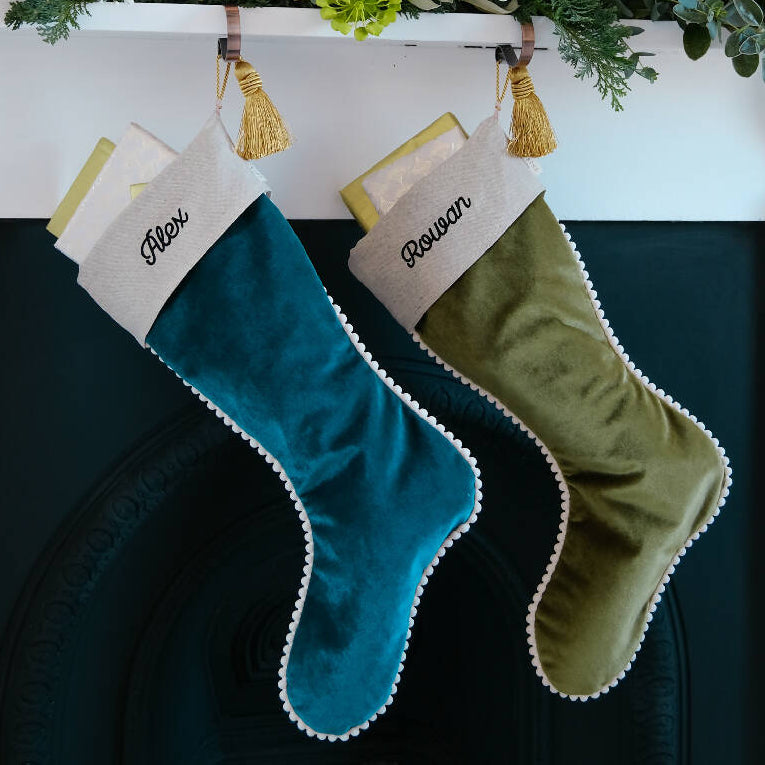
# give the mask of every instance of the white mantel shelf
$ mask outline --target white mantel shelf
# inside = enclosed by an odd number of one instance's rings
[[[98,2],[89,5],[90,15],[79,16],[80,30],[73,32],[73,36],[89,35],[187,37],[215,38],[226,34],[224,6],[180,4]],[[520,43],[520,26],[513,18],[483,14],[423,14],[417,19],[400,18],[396,23],[388,26],[379,38],[369,37],[370,44],[431,44],[481,46],[502,43]],[[240,9],[242,35],[245,40],[268,39],[287,41],[306,39],[326,39],[356,43],[352,35],[344,36],[333,30],[328,21],[321,18],[319,9],[269,7]],[[549,19],[539,18],[534,20],[538,48],[557,46]],[[3,15],[11,0],[0,0]],[[33,33],[32,28],[18,31]]]
[[[89,4],[90,14],[79,16],[80,29],[71,33],[75,38],[86,35],[182,37],[216,38],[226,34],[226,24],[223,6],[182,4],[98,2]],[[498,44],[520,44],[520,25],[513,17],[479,13],[458,13],[430,14],[423,12],[418,19],[407,19],[403,17],[387,27],[379,38],[370,36],[366,42],[370,44],[448,45],[457,46],[494,46]],[[286,41],[309,39],[341,41],[351,44],[356,43],[352,35],[344,36],[333,30],[328,21],[321,18],[319,9],[269,7],[240,9],[242,35],[245,40],[268,39]],[[654,23],[637,21],[629,23],[647,29],[640,38],[642,48],[653,51],[678,51],[678,26],[673,23]],[[558,48],[552,22],[543,17],[534,17],[536,49]],[[3,16],[11,0],[0,0],[0,12]],[[35,34],[32,28],[24,28],[16,33]]]
[[[654,86],[634,76],[622,113],[614,114],[588,81],[578,81],[557,54],[557,38],[548,19],[535,21],[537,48],[530,71],[558,136],[559,150],[541,162],[548,201],[561,219],[644,220],[765,220],[765,140],[765,87],[759,73],[746,81],[736,76],[717,43],[701,61],[691,62],[683,53],[680,29],[672,22],[634,22],[647,30],[634,40],[638,48],[658,54],[649,62],[661,75]],[[493,110],[494,60],[491,48],[500,43],[520,44],[520,26],[513,18],[483,14],[422,14],[419,19],[401,19],[362,43],[334,32],[316,9],[242,8],[243,55],[255,64],[297,139],[293,149],[258,163],[274,188],[274,199],[289,218],[348,218],[337,191],[442,113],[452,111],[469,132]],[[68,41],[47,46],[31,27],[15,31],[0,26],[0,135],[0,217],[48,218],[100,135],[118,140],[128,123],[134,120],[180,151],[203,123],[213,103],[215,40],[226,33],[223,6],[141,3],[93,3]],[[225,102],[224,120],[235,133],[242,103],[234,84]],[[10,0],[0,0],[0,17],[4,15]],[[509,121],[509,106],[503,113],[504,125]],[[734,146],[739,160],[727,156]]]
[[[92,34],[123,37],[137,36],[217,38],[226,34],[224,6],[165,3],[97,2],[88,5],[91,14],[79,16],[80,29],[72,32],[74,38]],[[430,14],[423,12],[418,19],[401,18],[387,27],[379,38],[371,36],[364,42],[369,44],[444,45],[463,47],[484,46],[491,47],[501,44],[520,45],[520,25],[513,17],[479,13],[458,13]],[[240,9],[242,37],[246,40],[267,39],[285,41],[295,41],[308,39],[355,42],[352,35],[344,36],[333,30],[328,21],[321,18],[319,9],[269,7]],[[664,23],[633,21],[629,25],[643,27],[645,31],[640,37],[641,48],[655,52],[682,53],[678,28],[674,22]],[[557,41],[552,22],[545,17],[534,17],[537,50],[557,49]],[[4,15],[11,0],[0,0],[0,15]],[[32,28],[21,28],[16,34],[36,34]],[[9,29],[0,26],[0,39]]]

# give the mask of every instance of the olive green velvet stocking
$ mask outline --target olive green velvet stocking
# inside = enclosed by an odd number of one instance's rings
[[[635,370],[610,330],[576,252],[540,194],[480,258],[429,308],[416,327],[421,342],[462,378],[480,388],[535,436],[562,485],[563,517],[553,556],[530,608],[528,630],[533,661],[542,680],[560,694],[580,698],[595,696],[617,683],[631,665],[670,573],[689,545],[713,519],[728,492],[730,473],[725,455],[705,427]]]
[[[611,332],[578,253],[545,203],[540,180],[522,159],[507,154],[507,140],[496,114],[482,122],[463,146],[405,192],[351,251],[349,267],[423,347],[468,384],[490,398],[538,442],[560,484],[563,510],[559,535],[549,564],[529,609],[528,634],[533,662],[544,683],[560,694],[582,699],[599,695],[617,683],[631,665],[668,578],[688,546],[714,518],[728,493],[730,470],[724,452],[701,423],[636,370]]]

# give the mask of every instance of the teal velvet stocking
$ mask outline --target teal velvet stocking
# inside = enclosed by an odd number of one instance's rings
[[[474,459],[406,403],[382,380],[350,340],[293,230],[269,199],[262,195],[248,208],[191,271],[162,310],[146,340],[163,361],[258,443],[274,460],[304,517],[309,560],[286,647],[281,676],[282,699],[292,718],[310,733],[343,738],[356,733],[389,704],[406,647],[413,607],[418,601],[424,574],[475,516],[480,498],[480,485]]]

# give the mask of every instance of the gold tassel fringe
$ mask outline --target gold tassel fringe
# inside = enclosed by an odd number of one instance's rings
[[[263,91],[261,77],[249,63],[240,59],[235,65],[235,74],[245,99],[245,104],[236,149],[237,153],[244,159],[258,159],[278,152],[290,147],[292,143],[291,137],[280,115],[267,94]]]
[[[512,115],[512,137],[508,144],[508,154],[521,157],[540,157],[551,153],[557,146],[556,139],[543,105],[534,91],[534,87],[526,67],[522,65],[510,69],[511,90],[514,100]]]

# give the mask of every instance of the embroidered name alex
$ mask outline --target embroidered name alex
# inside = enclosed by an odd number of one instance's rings
[[[459,196],[449,207],[443,216],[438,217],[430,227],[416,239],[409,239],[401,249],[401,257],[409,268],[414,268],[417,258],[421,258],[432,248],[433,244],[446,235],[450,227],[458,222],[462,218],[464,206],[465,211],[472,206],[470,197]]]
[[[186,222],[189,220],[188,212],[182,212],[179,207],[177,216],[173,215],[170,220],[163,226],[158,226],[148,229],[140,248],[140,252],[147,265],[154,265],[156,262],[156,256],[157,252],[162,253],[178,235]]]

